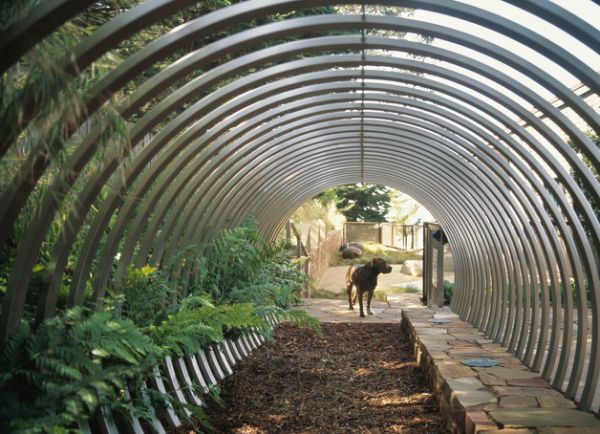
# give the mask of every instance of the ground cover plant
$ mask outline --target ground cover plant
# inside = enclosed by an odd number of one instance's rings
[[[255,222],[249,221],[247,225],[223,232],[213,240],[205,255],[195,257],[193,278],[188,282],[172,278],[162,271],[151,267],[130,270],[122,286],[107,289],[108,297],[104,305],[93,308],[77,307],[63,310],[56,316],[37,325],[34,320],[24,321],[2,351],[0,357],[0,432],[36,433],[41,432],[63,433],[73,430],[78,419],[91,417],[101,404],[118,413],[127,411],[145,419],[151,414],[151,401],[168,401],[177,406],[170,395],[153,392],[150,401],[125,394],[126,389],[136,390],[166,355],[180,356],[186,353],[194,353],[206,346],[250,328],[270,338],[271,332],[265,317],[270,314],[291,319],[293,323],[317,327],[316,321],[299,310],[287,311],[299,303],[299,293],[307,282],[284,252],[284,245],[269,245],[257,235]],[[202,412],[190,407],[196,421],[202,420]]]

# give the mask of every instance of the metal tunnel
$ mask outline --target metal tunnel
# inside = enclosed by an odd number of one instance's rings
[[[90,281],[93,301],[103,300],[106,285],[119,285],[130,265],[150,264],[170,268],[175,275],[186,271],[173,258],[186,247],[205,243],[222,228],[237,226],[248,215],[256,216],[262,235],[273,240],[296,207],[325,189],[342,184],[364,182],[388,185],[411,195],[431,212],[446,231],[455,259],[456,291],[450,308],[516,356],[585,409],[599,411],[600,396],[595,396],[600,372],[600,216],[600,183],[594,171],[600,167],[600,150],[586,133],[600,134],[600,110],[531,60],[470,32],[405,17],[367,14],[368,5],[391,5],[430,11],[471,22],[520,43],[565,69],[594,94],[600,94],[600,74],[583,60],[529,28],[484,9],[451,0],[381,0],[377,1],[289,0],[247,0],[187,22],[147,44],[104,75],[84,97],[86,114],[64,134],[71,137],[132,79],[204,35],[276,13],[343,3],[364,5],[362,15],[311,15],[252,27],[203,46],[159,70],[118,104],[119,116],[128,121],[130,148],[109,143],[102,164],[86,171],[108,126],[101,122],[88,131],[51,182],[50,189],[18,247],[0,317],[0,342],[4,342],[19,324],[39,249],[75,183],[83,185],[62,223],[60,235],[46,264],[45,290],[39,303],[41,318],[54,316],[60,282],[71,250],[78,249],[67,305],[81,304]],[[189,0],[146,0],[99,28],[58,64],[66,74],[75,77],[133,34],[196,2]],[[46,36],[91,5],[92,0],[45,0],[27,17],[5,31],[0,40],[0,73],[5,71]],[[63,148],[59,142],[30,150],[0,199],[0,244],[4,246],[30,195]],[[504,1],[539,17],[600,54],[600,32],[594,26],[555,4],[544,0]],[[374,30],[407,32],[447,41],[504,64],[555,95],[581,122],[576,123],[536,90],[478,58],[419,41],[369,34]],[[30,94],[20,126],[0,132],[0,157],[5,155],[28,124],[40,115]],[[304,38],[282,43],[286,37],[303,34]],[[93,209],[92,224],[84,224]],[[200,70],[192,80],[181,80]]]

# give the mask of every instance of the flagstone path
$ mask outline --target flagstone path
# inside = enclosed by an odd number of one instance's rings
[[[438,398],[442,415],[446,418],[449,429],[453,432],[523,434],[537,433],[550,434],[600,434],[600,420],[594,414],[578,410],[573,402],[554,389],[537,373],[530,370],[504,348],[488,339],[481,332],[462,320],[447,307],[433,310],[422,305],[419,299],[420,294],[388,295],[388,302],[374,302],[373,307],[374,315],[360,319],[357,311],[348,310],[347,301],[340,300],[307,299],[304,308],[307,312],[325,322],[359,322],[400,323],[410,336],[417,361],[426,374],[427,382]],[[494,359],[498,366],[486,368],[466,366],[463,361],[475,358]],[[440,324],[433,323],[433,319],[448,321]]]

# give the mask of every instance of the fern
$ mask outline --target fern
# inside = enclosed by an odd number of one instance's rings
[[[316,318],[301,310],[286,310],[276,306],[267,306],[259,309],[257,313],[263,317],[273,316],[280,320],[287,321],[296,326],[303,328],[307,327],[313,330],[319,337],[323,337],[320,321]]]
[[[114,320],[110,312],[99,312],[86,317],[83,308],[74,308],[55,318],[46,321],[34,333],[27,324],[22,324],[6,345],[1,357],[0,378],[0,398],[9,406],[2,406],[6,412],[2,419],[10,421],[8,426],[0,427],[0,431],[4,432],[10,429],[22,433],[48,431],[71,425],[79,418],[91,416],[99,404],[113,402],[119,399],[120,394],[127,381],[145,378],[164,352],[128,320]]]
[[[266,327],[266,322],[257,315],[255,307],[250,304],[237,304],[216,306],[207,301],[206,297],[196,297],[192,296],[182,302],[181,309],[157,326],[150,326],[146,330],[155,343],[175,355],[180,355],[197,352],[211,343],[223,341],[224,332],[234,329],[241,329],[253,327],[262,328]]]

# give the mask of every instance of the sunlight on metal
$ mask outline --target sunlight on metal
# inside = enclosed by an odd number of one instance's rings
[[[205,246],[221,229],[239,225],[248,214],[257,217],[261,234],[272,241],[296,208],[321,191],[341,184],[361,182],[384,184],[409,194],[429,209],[447,233],[454,257],[456,281],[452,309],[520,359],[585,409],[598,412],[600,398],[596,392],[600,373],[600,221],[600,183],[594,170],[600,168],[600,151],[581,125],[600,135],[600,112],[579,94],[535,63],[473,33],[404,17],[369,15],[366,6],[375,4],[401,6],[447,15],[487,28],[523,44],[576,77],[593,94],[600,94],[600,76],[588,63],[543,36],[503,16],[457,1],[422,0],[338,1],[325,0],[248,0],[197,18],[152,41],[103,75],[84,96],[86,115],[63,131],[73,148],[60,172],[55,161],[65,146],[52,142],[30,150],[0,199],[0,248],[5,246],[41,178],[50,179],[49,191],[15,248],[16,255],[0,315],[0,342],[5,342],[21,321],[34,265],[53,224],[62,229],[48,259],[37,315],[41,318],[53,317],[70,253],[77,253],[67,300],[69,306],[102,301],[107,287],[121,285],[129,266],[156,265],[181,276],[184,272],[179,253],[194,245]],[[195,2],[158,0],[139,4],[98,29],[57,63],[66,75],[75,78],[127,38]],[[92,3],[88,1],[45,0],[0,37],[0,73],[9,69],[32,47]],[[79,126],[91,119],[130,82],[177,51],[182,56],[153,74],[117,105],[117,113],[129,123],[130,147],[101,143],[108,126],[99,121],[82,136]],[[552,2],[506,1],[547,21],[600,54],[600,31]],[[187,48],[207,36],[273,14],[340,3],[363,5],[360,15],[314,15],[261,25],[226,36],[190,52]],[[569,114],[509,74],[493,68],[474,55],[461,54],[427,43],[368,33],[381,30],[422,35],[453,43],[495,60],[554,94],[573,114]],[[25,101],[21,124],[0,133],[0,158],[17,143],[20,135],[40,115],[33,95]],[[72,208],[66,208],[66,196],[75,195]],[[301,35],[302,39],[282,43],[284,38]],[[102,150],[102,164],[91,164]]]

